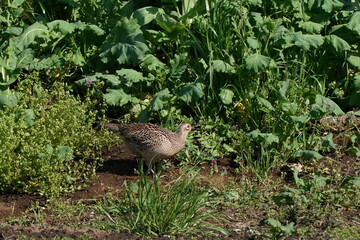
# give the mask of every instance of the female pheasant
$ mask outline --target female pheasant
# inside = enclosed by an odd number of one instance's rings
[[[175,155],[185,147],[185,142],[188,135],[192,128],[191,124],[185,123],[181,124],[175,132],[170,131],[166,129],[156,125],[148,123],[133,123],[122,125],[117,125],[109,123],[104,125],[114,131],[118,132],[123,141],[125,146],[130,152],[143,158],[147,165],[160,161],[158,160],[169,158]]]

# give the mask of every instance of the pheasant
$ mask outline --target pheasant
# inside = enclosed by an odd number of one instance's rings
[[[185,146],[185,142],[188,134],[192,128],[191,124],[185,123],[181,124],[175,132],[170,131],[166,129],[156,125],[148,123],[133,123],[122,125],[107,123],[104,125],[111,130],[119,133],[123,141],[125,146],[132,154],[140,156],[144,159],[147,165],[165,159],[172,157],[182,150]]]

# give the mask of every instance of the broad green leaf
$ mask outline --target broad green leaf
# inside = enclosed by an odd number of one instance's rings
[[[303,34],[300,32],[290,32],[286,34],[284,38],[287,44],[288,42],[289,46],[295,45],[307,51],[311,49],[311,47],[317,48],[318,47],[322,45],[324,41],[324,37],[320,35]]]
[[[332,100],[321,95],[317,95],[317,97],[315,98],[319,99],[319,101],[317,100],[315,101],[319,104],[320,104],[320,100],[328,110],[336,115],[343,115],[345,114],[337,104],[333,101]]]
[[[346,28],[346,24],[340,24],[332,26],[330,30],[329,29],[328,34],[333,34],[339,31],[341,32],[342,31],[348,31],[348,29],[343,29]],[[336,34],[339,35],[341,34]]]
[[[146,122],[148,119],[152,111],[158,111],[163,109],[164,105],[164,101],[172,96],[167,88],[165,88],[156,94],[147,107],[144,111],[142,111],[139,117],[139,121],[142,122]]]
[[[270,144],[275,143],[279,143],[279,137],[276,135],[272,133],[262,133],[261,132],[260,137],[264,139],[265,143]]]
[[[93,24],[89,24],[88,26],[87,24],[87,29],[91,30],[93,32],[97,35],[100,36],[105,34],[106,32],[104,30],[97,26]]]
[[[6,87],[10,85],[15,82],[20,74],[20,69],[19,69],[15,67],[8,66],[8,61],[5,59],[0,58],[0,86],[4,86]],[[14,63],[16,63],[16,57],[14,57]]]
[[[168,71],[166,65],[153,55],[151,54],[146,54],[141,60],[141,61],[140,65],[142,69],[145,69],[150,72],[156,75],[159,72],[164,72]]]
[[[324,37],[320,35],[316,35],[304,34],[303,37],[304,35],[304,39],[309,45],[310,46],[316,48],[322,45],[324,41]],[[302,45],[301,43],[300,46]]]
[[[57,160],[63,162],[67,161],[71,161],[73,158],[73,150],[68,146],[58,146],[56,150],[57,150],[56,152]]]
[[[100,48],[100,53],[101,61],[105,63],[109,63],[118,62],[118,64],[130,64],[133,66],[137,66],[139,61],[145,54],[148,50],[145,39],[139,25],[135,19],[130,19],[124,18],[118,22],[107,37],[104,44]]]
[[[360,106],[360,73],[356,73],[354,77],[354,88],[352,92],[351,93],[349,101],[349,105],[352,106],[356,106],[356,107]],[[354,113],[356,113],[360,112],[360,111],[358,111]]]
[[[15,92],[14,94],[11,90],[7,89],[8,90],[2,91],[0,93],[0,105],[5,105],[9,107],[13,107],[17,105],[20,99],[21,95],[22,94]]]
[[[359,72],[355,74],[353,78],[354,80],[354,85],[355,89],[360,90],[360,72]]]
[[[26,0],[13,0],[9,5],[9,7],[16,8],[23,4],[23,2]]]
[[[93,84],[95,82],[99,80],[105,80],[107,84],[111,85],[114,88],[118,88],[121,83],[119,76],[111,74],[106,74],[98,73],[98,72],[93,75],[88,75],[81,79],[76,81],[76,85],[77,84],[85,86],[89,86]]]
[[[131,18],[137,19],[137,20],[140,26],[143,26],[149,23],[155,19],[157,14],[161,11],[163,12],[163,10],[155,7],[146,7],[138,9],[132,14]]]
[[[33,109],[27,109],[26,108],[25,113],[24,119],[26,123],[28,126],[32,126],[35,122],[36,117],[34,112]]]
[[[256,6],[260,6],[264,3],[263,2],[262,0],[247,0],[246,3],[250,5]]]
[[[255,49],[261,48],[260,47],[259,41],[254,38],[248,37],[246,40],[250,48]]]
[[[86,63],[86,61],[84,57],[83,56],[83,55],[79,49],[75,50],[77,51],[74,51],[72,56],[69,60],[76,65],[80,66],[84,66]]]
[[[309,116],[305,115],[301,115],[303,116],[290,116],[291,119],[295,122],[305,123],[309,121],[310,120]]]
[[[276,228],[280,228],[282,226],[280,222],[278,220],[271,218],[270,218],[266,220],[266,223],[272,227]]]
[[[204,92],[205,84],[200,80],[196,80],[196,81],[192,83],[188,83],[183,87],[181,89],[178,93],[178,97],[188,104],[192,102],[196,101],[200,99],[204,96]]]
[[[323,147],[328,150],[332,149],[336,149],[334,148],[336,147],[333,141],[333,135],[334,134],[330,133],[326,135],[321,138],[322,140],[322,144],[321,142],[322,147]]]
[[[132,101],[133,101],[133,97],[131,95],[127,94],[121,89],[107,89],[107,92],[109,93],[104,94],[104,98],[107,104],[114,106],[122,106]]]
[[[305,181],[299,177],[299,172],[296,168],[293,173],[294,181],[297,188],[300,188],[306,186]]]
[[[164,100],[165,100],[171,97],[172,95],[168,89],[166,88],[157,93],[151,101],[148,107],[150,111],[157,111],[163,109],[164,104]]]
[[[336,52],[340,53],[345,51],[350,50],[351,46],[343,39],[335,35],[327,35],[326,37],[325,35],[325,40],[329,43],[335,48]]]
[[[345,151],[349,154],[351,154],[357,157],[360,157],[360,149],[354,146],[353,146],[349,148]]]
[[[290,84],[290,80],[288,79],[279,83],[279,92],[282,98],[287,99],[286,96],[286,94]]]
[[[142,81],[144,78],[142,74],[142,73],[132,69],[120,69],[122,70],[117,70],[116,73],[117,75],[122,77],[127,80],[127,81],[129,84],[126,85],[130,86],[134,83],[136,83]]]
[[[21,34],[23,30],[23,28],[19,27],[11,27],[9,28],[5,31],[3,32],[11,35],[13,35],[17,36]]]
[[[97,77],[94,75],[89,75],[91,76],[86,76],[83,78],[76,81],[75,83],[79,85],[85,86],[86,85],[91,85],[93,82],[97,81]]]
[[[324,27],[324,25],[310,21],[306,21],[308,22],[299,22],[299,27],[300,27],[306,31],[306,32],[311,33],[320,33],[320,32]]]
[[[78,21],[71,24],[77,29],[81,31],[83,31],[88,28],[88,24],[84,22],[80,21]]]
[[[354,177],[354,179],[352,181],[354,185],[355,186],[360,187],[360,177]]]
[[[183,1],[181,16],[179,18],[180,21],[187,23],[192,22],[193,18],[201,15],[206,11],[208,10],[209,6],[207,2],[206,1],[192,0],[185,0],[187,1]]]
[[[357,35],[360,35],[360,12],[358,11],[354,12],[354,13],[350,19],[350,20],[347,25],[347,29],[348,28],[353,31],[357,33]]]
[[[260,104],[268,110],[274,111],[275,109],[269,101],[261,97],[257,96],[256,98]]]
[[[169,76],[169,80],[174,81],[179,80],[187,68],[188,58],[186,54],[175,54],[174,59],[171,59],[170,62],[170,67],[171,65]]]
[[[344,113],[341,109],[335,102],[328,98],[319,94],[317,94],[315,98],[315,103],[311,105],[311,108],[310,113],[313,117],[317,118],[322,116],[327,113],[331,113],[337,115],[343,115]]]
[[[281,104],[282,110],[283,110],[289,114],[296,114],[296,112],[298,109],[298,105],[296,103],[292,102],[285,102]]]
[[[156,18],[155,18],[158,25],[163,28],[166,32],[170,33],[177,32],[179,33],[184,31],[185,27],[185,25],[166,14],[161,12],[159,12],[156,16]]]
[[[222,144],[222,146],[225,150],[226,152],[231,153],[237,153],[237,151],[232,147],[227,144]]]
[[[270,57],[264,56],[260,54],[252,54],[245,59],[246,64],[246,68],[250,70],[254,70],[255,72],[259,72],[266,68],[269,64],[271,59]]]
[[[235,68],[229,64],[221,60],[213,60],[211,63],[212,69],[216,72],[231,73],[235,73]]]
[[[348,57],[347,61],[355,67],[358,67],[356,68],[360,69],[360,57],[358,56],[354,56],[352,55]]]
[[[40,58],[36,58],[30,63],[29,68],[31,69],[38,70],[49,69],[55,67],[60,67],[63,62],[59,55],[55,54],[53,54],[49,56],[47,55],[40,56]]]
[[[32,63],[34,59],[34,52],[33,50],[28,48],[28,49],[23,50],[17,57],[17,62],[16,67],[19,68],[29,68],[30,63]]]
[[[278,27],[273,34],[272,37],[275,40],[273,41],[277,41],[285,38],[285,37],[289,31],[288,29],[281,25],[281,26]]]
[[[299,150],[294,153],[294,157],[300,157],[305,159],[306,160],[310,160],[314,158],[317,159],[321,159],[323,156],[317,152],[316,151],[312,151],[306,150],[308,151]]]
[[[325,12],[330,13],[341,8],[344,4],[341,1],[337,0],[324,0],[323,2],[322,9],[326,10],[325,11]]]
[[[95,75],[97,79],[102,79],[106,80],[106,83],[111,85],[113,88],[117,88],[121,85],[121,81],[118,76],[111,74],[106,74],[96,73]],[[89,82],[86,83],[89,84]],[[90,84],[91,86],[91,83]]]
[[[40,37],[42,38],[45,37],[48,31],[48,28],[44,25],[38,22],[35,22],[35,23],[26,28],[22,34],[17,37],[14,38],[14,42],[15,42],[17,48],[21,51],[25,49],[31,44],[34,42],[35,38]]]
[[[290,222],[290,223],[284,226],[280,226],[281,231],[286,235],[288,235],[286,236],[291,235],[291,233],[295,231],[294,226],[294,222]]]
[[[73,33],[75,29],[75,25],[66,21],[62,20],[54,20],[54,21],[47,23],[49,30],[54,31],[59,31],[64,35],[71,34]]]
[[[330,177],[325,177],[321,176],[318,172],[313,178],[312,183],[315,188],[322,188],[326,186],[326,183],[329,178],[330,180]]]
[[[262,16],[261,17],[261,13],[257,12],[251,12],[250,14],[255,21],[256,22],[256,26],[259,26],[263,24],[264,20]]]
[[[272,133],[261,133],[259,129],[256,129],[247,134],[247,136],[249,136],[252,141],[257,141],[264,142],[268,144],[277,143],[279,143],[279,137],[276,135]]]
[[[223,88],[225,89],[221,89],[219,96],[223,103],[227,105],[232,103],[233,102],[233,98],[234,94],[233,91]]]

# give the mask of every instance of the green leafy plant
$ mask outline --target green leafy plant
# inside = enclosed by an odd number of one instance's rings
[[[65,90],[63,84],[55,83],[51,91],[46,90],[38,83],[29,80],[18,86],[18,93],[21,97],[18,104],[11,107],[2,104],[0,114],[1,130],[0,143],[1,147],[0,168],[0,192],[23,192],[40,194],[49,197],[57,196],[65,192],[72,191],[80,188],[94,176],[96,168],[101,161],[99,153],[102,146],[111,143],[108,133],[100,137],[92,127],[96,119],[96,112],[90,110],[91,100],[82,103]]]
[[[211,193],[207,190],[200,190],[196,185],[197,174],[195,173],[185,176],[181,176],[172,182],[162,186],[161,181],[161,175],[155,174],[151,180],[146,174],[141,173],[141,178],[137,182],[130,185],[125,185],[126,189],[122,199],[114,201],[112,200],[104,200],[103,207],[100,207],[101,212],[105,213],[112,221],[114,226],[144,236],[160,236],[168,234],[186,234],[206,231],[207,228],[224,232],[223,230],[208,220],[218,220],[213,211],[209,209],[215,202],[211,200]]]
[[[294,227],[294,223],[292,222],[286,225],[282,225],[278,220],[271,218],[270,218],[266,220],[266,223],[270,226],[272,234],[272,239],[284,239],[284,238],[289,236],[295,231]]]
[[[324,177],[319,173],[315,174],[312,179],[308,180],[299,178],[297,169],[294,172],[294,179],[295,187],[293,188],[284,185],[284,192],[278,196],[273,199],[278,204],[287,204],[296,205],[307,204],[311,201],[317,201],[322,202],[322,195],[327,195],[328,191],[324,187],[326,186],[326,182],[330,177]]]

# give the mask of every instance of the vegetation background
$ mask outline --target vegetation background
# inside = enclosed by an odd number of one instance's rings
[[[100,153],[104,146],[109,146],[118,140],[101,128],[95,129],[96,122],[106,119],[118,119],[121,123],[133,121],[153,122],[173,130],[179,122],[188,122],[196,126],[186,149],[178,158],[182,166],[208,164],[228,156],[235,165],[250,173],[255,178],[265,182],[276,169],[300,161],[302,165],[320,161],[324,156],[350,154],[357,169],[359,165],[359,127],[355,123],[341,138],[344,144],[337,144],[332,130],[324,130],[320,120],[327,116],[360,116],[360,2],[356,0],[165,0],[146,1],[90,0],[7,0],[0,3],[0,191],[39,194],[52,198],[81,188],[95,176],[96,169],[102,161]],[[300,213],[309,206],[320,208],[329,203],[319,199],[318,193],[327,199],[332,197],[317,189],[327,187],[327,191],[335,196],[341,191],[347,191],[344,199],[337,202],[340,206],[355,197],[355,210],[359,210],[359,173],[337,176],[322,176],[322,172],[313,172],[304,180],[293,171],[294,188],[286,187],[280,195],[291,206],[297,206]],[[275,239],[294,234],[294,223],[285,216],[275,216],[282,221],[271,218],[267,222],[271,229],[270,233]],[[165,234],[164,230],[145,232],[139,229],[138,234]],[[354,224],[349,224],[349,236],[353,234]]]

